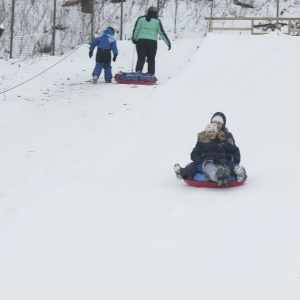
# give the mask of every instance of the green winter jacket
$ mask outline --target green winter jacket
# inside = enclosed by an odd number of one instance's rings
[[[138,41],[140,39],[158,40],[158,33],[169,48],[171,44],[171,43],[166,34],[164,31],[163,27],[160,20],[156,18],[151,18],[149,22],[146,20],[146,16],[141,16],[143,17],[139,17],[136,23],[134,28],[132,40],[134,41]]]

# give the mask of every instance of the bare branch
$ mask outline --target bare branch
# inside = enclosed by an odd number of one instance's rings
[[[81,0],[70,0],[66,1],[63,5],[62,3],[63,8],[65,6],[70,6],[78,4],[82,3],[81,2]]]
[[[242,7],[249,8],[253,8],[255,7],[250,4],[243,3],[237,0],[234,0],[234,4],[238,5]]]

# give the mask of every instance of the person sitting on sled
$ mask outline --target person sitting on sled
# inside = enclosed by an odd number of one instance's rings
[[[239,165],[240,161],[240,152],[238,147],[226,141],[226,135],[222,130],[218,131],[217,124],[211,123],[206,126],[205,131],[199,132],[197,143],[191,153],[192,162],[184,168],[181,168],[179,164],[175,164],[174,170],[178,179],[193,179],[196,173],[201,172],[206,173],[211,181],[216,181],[220,185],[227,183],[230,175],[236,176],[238,181],[242,181],[243,179],[241,168]],[[228,153],[232,155],[233,161],[228,160],[227,155]]]
[[[220,112],[215,112],[211,118],[211,123],[215,123],[217,125],[219,132],[220,130],[224,132],[226,136],[226,141],[232,144],[235,144],[235,140],[231,132],[230,133],[228,129],[226,126],[226,117],[224,113]],[[227,156],[228,160],[232,160],[232,156],[229,154],[227,154]]]
[[[116,39],[114,36],[114,30],[112,27],[108,27],[105,31],[92,41],[89,51],[89,57],[91,58],[93,55],[93,50],[97,45],[96,65],[92,74],[94,83],[96,83],[101,73],[102,69],[104,69],[104,75],[106,83],[111,83],[112,78],[111,55],[111,50],[113,53],[113,61],[115,62],[118,55],[118,51]]]

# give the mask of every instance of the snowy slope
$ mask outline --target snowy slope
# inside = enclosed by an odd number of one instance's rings
[[[222,36],[210,34],[202,41],[192,39],[176,41],[170,52],[160,42],[157,58],[157,75],[160,84],[153,86],[136,86],[100,83],[94,86],[88,82],[95,61],[87,59],[88,45],[84,46],[56,66],[26,84],[0,95],[1,174],[0,181],[0,299],[11,300],[27,299],[34,300],[124,299],[133,300],[148,299],[197,300],[299,299],[300,252],[297,178],[291,170],[298,169],[296,148],[300,143],[297,135],[299,104],[297,100],[299,62],[297,58],[300,41],[297,37],[289,37],[276,33],[263,36]],[[188,164],[190,153],[195,144],[197,132],[202,131],[216,110],[226,113],[228,127],[233,133],[242,154],[242,164],[246,167],[249,177],[245,185],[230,189],[206,189],[192,188],[177,180],[173,172],[173,163]],[[39,60],[15,63],[0,61],[3,74],[0,78],[0,92],[21,83],[56,63],[60,58],[46,56]],[[113,71],[131,70],[134,59],[132,43],[124,41],[119,43],[120,55],[113,65]]]

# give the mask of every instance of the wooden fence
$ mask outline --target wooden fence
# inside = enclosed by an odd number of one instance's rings
[[[284,33],[290,35],[300,35],[300,18],[288,18],[266,17],[242,17],[238,18],[230,17],[208,17],[204,19],[209,21],[209,32],[216,31],[246,31],[252,34],[252,35],[265,34],[276,29],[280,30]],[[236,24],[243,23],[243,26],[236,26]],[[244,22],[248,24],[248,26],[244,26]]]

